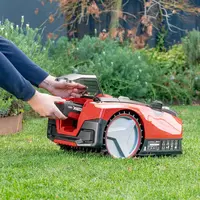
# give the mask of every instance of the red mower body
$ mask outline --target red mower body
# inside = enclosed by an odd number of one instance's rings
[[[173,155],[182,153],[182,149],[181,145],[182,141],[182,122],[175,112],[163,106],[161,102],[156,101],[149,105],[134,101],[131,100],[125,97],[114,98],[108,95],[105,95],[100,92],[94,97],[88,96],[84,96],[81,98],[68,98],[64,104],[57,104],[58,108],[68,117],[66,120],[49,120],[47,137],[54,142],[62,146],[78,147],[105,150],[114,157],[119,158],[127,158],[135,156],[156,155]],[[87,79],[87,76],[79,75],[75,75],[76,79],[82,77],[83,80]],[[95,75],[91,77],[95,79]]]

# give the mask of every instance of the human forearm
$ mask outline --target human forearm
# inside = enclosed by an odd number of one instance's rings
[[[23,77],[21,75],[8,60],[0,51],[0,87],[1,87],[9,92],[15,96],[19,99],[21,99],[25,101],[27,101],[33,97],[35,93],[35,89],[32,86],[29,81],[28,81]]]
[[[4,55],[22,76],[32,84],[38,87],[38,86],[48,75],[48,73],[46,72],[38,66],[23,53],[15,44],[8,40],[2,37],[0,37],[0,53],[1,51]]]

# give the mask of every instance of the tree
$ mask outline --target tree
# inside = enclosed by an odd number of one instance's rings
[[[119,38],[122,43],[125,37],[129,38],[134,44],[136,48],[140,48],[144,47],[146,42],[152,35],[153,28],[158,29],[165,20],[168,30],[174,32],[181,29],[175,25],[170,23],[170,18],[175,14],[180,13],[180,11],[188,12],[194,14],[200,13],[200,8],[196,7],[191,4],[192,0],[144,0],[140,2],[143,8],[139,14],[135,15],[131,13],[125,11],[125,7],[131,0],[47,0],[51,2],[55,1],[59,3],[59,7],[61,12],[65,17],[65,23],[63,26],[68,28],[69,35],[72,35],[75,31],[76,24],[84,23],[88,24],[90,16],[92,16],[94,20],[99,21],[101,20],[101,15],[105,13],[109,14],[111,17],[109,28],[109,30],[103,30],[99,35],[100,39],[104,39],[107,37],[115,38]],[[137,21],[134,26],[127,30],[119,23],[120,19],[126,22],[133,20],[133,19]],[[137,33],[139,26],[142,31],[141,35],[137,35]],[[48,21],[52,22],[55,15],[51,15]]]

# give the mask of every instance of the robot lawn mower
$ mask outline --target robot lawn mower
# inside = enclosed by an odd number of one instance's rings
[[[129,98],[125,97],[114,98],[111,96],[103,94],[95,75],[86,75],[72,74],[63,77],[59,77],[58,80],[64,79],[67,81],[74,81],[86,85],[88,88],[88,95],[84,95],[80,98],[68,98],[65,103],[56,104],[63,114],[68,117],[66,120],[53,120],[49,119],[48,126],[47,137],[55,143],[61,146],[62,149],[76,149],[107,152],[112,156],[116,158],[128,158],[136,156],[161,155],[174,155],[182,153],[182,122],[180,118],[178,118],[176,113],[167,107],[164,107],[162,103],[158,101],[155,101],[150,104],[146,104],[130,100]]]

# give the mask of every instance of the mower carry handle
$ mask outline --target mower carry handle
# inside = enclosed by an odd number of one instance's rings
[[[55,104],[62,113],[67,117],[73,116],[73,114],[80,114],[80,113],[82,110],[82,105],[74,103],[71,101],[67,101],[63,103],[62,102],[60,103],[55,103]]]

